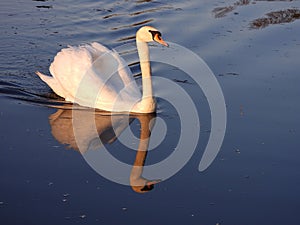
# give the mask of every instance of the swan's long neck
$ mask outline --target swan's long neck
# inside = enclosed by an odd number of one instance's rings
[[[143,100],[149,99],[150,96],[151,100],[153,96],[152,89],[151,70],[150,63],[149,48],[147,43],[138,40],[136,41],[139,57],[140,61],[140,65],[142,74],[142,86],[143,90],[142,99]]]

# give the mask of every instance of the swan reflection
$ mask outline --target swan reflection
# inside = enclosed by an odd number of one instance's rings
[[[58,109],[58,111],[49,116],[49,122],[51,126],[52,134],[60,143],[65,145],[69,148],[80,151],[81,155],[87,152],[87,151],[100,150],[103,145],[110,144],[117,140],[121,134],[134,120],[138,119],[140,126],[140,132],[139,143],[134,163],[133,163],[130,175],[130,184],[133,190],[139,193],[147,192],[153,189],[155,184],[161,180],[148,180],[142,176],[143,171],[143,167],[145,163],[152,128],[156,118],[155,114],[135,115],[116,115],[102,114],[98,112],[95,112],[89,109],[80,109],[76,110],[76,118],[74,118],[72,109]],[[74,127],[74,120],[80,117],[80,127]],[[93,120],[89,119],[91,115],[93,116]],[[75,136],[74,129],[77,129]],[[95,133],[95,126],[97,131]]]

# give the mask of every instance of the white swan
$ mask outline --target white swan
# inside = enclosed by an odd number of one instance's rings
[[[144,26],[137,31],[136,36],[136,41],[142,75],[142,95],[135,81],[129,68],[116,51],[110,50],[98,43],[87,44],[76,47],[69,46],[69,47],[61,50],[55,57],[53,62],[50,66],[51,77],[36,71],[36,73],[43,81],[47,83],[54,92],[66,100],[80,105],[108,111],[118,112],[150,113],[155,111],[156,103],[152,93],[151,71],[149,59],[149,48],[147,42],[155,41],[165,46],[169,46],[161,37],[161,33],[155,28],[148,26]]]

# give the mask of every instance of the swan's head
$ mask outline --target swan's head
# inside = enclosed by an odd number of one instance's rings
[[[138,193],[146,193],[150,191],[154,188],[154,185],[162,181],[160,180],[147,180],[142,178],[145,183],[143,184],[145,185],[131,186],[134,191]],[[142,181],[141,179],[140,181]]]
[[[168,45],[162,38],[162,36],[161,34],[156,28],[149,26],[143,26],[137,31],[136,36],[137,41],[146,42],[150,42],[154,41],[165,46],[169,46]]]

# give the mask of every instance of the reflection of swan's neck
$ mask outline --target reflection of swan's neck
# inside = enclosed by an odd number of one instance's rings
[[[137,40],[137,47],[140,61],[140,65],[142,74],[142,100],[139,105],[139,107],[141,110],[141,112],[153,112],[155,109],[155,103],[153,97],[152,89],[151,70],[150,63],[149,48],[147,43],[142,41]]]
[[[138,117],[140,121],[141,126],[140,141],[136,155],[135,161],[132,168],[130,176],[130,184],[133,190],[140,193],[143,193],[151,190],[155,184],[159,182],[159,180],[149,180],[145,179],[142,175],[143,171],[143,167],[145,163],[148,148],[149,144],[149,139],[151,134],[151,130],[154,124],[154,120],[153,114],[148,114],[145,116],[140,116]]]
[[[142,118],[140,119],[141,125],[140,142],[138,148],[138,150],[136,154],[136,158],[133,166],[132,169],[130,177],[130,181],[131,185],[137,187],[144,186],[147,180],[142,177],[143,169],[147,153],[149,143],[150,133],[149,124],[150,120]]]

